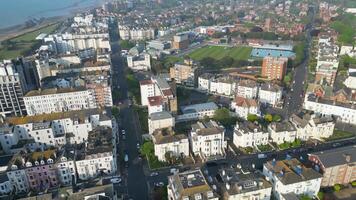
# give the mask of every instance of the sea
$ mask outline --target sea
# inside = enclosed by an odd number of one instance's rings
[[[22,24],[27,21],[31,19],[36,19],[44,17],[44,18],[69,15],[74,11],[82,9],[101,5],[104,0],[0,0],[0,29]]]

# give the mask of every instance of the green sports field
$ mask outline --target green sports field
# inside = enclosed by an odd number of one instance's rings
[[[252,48],[250,47],[232,47],[212,46],[205,46],[207,47],[200,48],[196,50],[189,54],[189,57],[193,59],[194,60],[200,60],[204,58],[209,57],[219,60],[227,56],[232,58],[235,60],[245,60],[249,59]]]

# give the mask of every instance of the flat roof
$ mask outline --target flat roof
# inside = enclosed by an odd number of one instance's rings
[[[185,106],[183,106],[182,105],[181,110],[183,114],[193,113],[202,112],[200,111],[217,110],[218,108],[218,106],[213,102],[210,102],[206,103],[196,104]]]

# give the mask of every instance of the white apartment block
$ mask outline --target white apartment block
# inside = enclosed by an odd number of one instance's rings
[[[307,114],[301,115],[301,113],[299,114],[293,114],[290,118],[291,123],[296,127],[297,133],[297,138],[305,141],[311,139],[317,139],[319,140],[330,137],[333,133],[335,125],[334,119],[332,117],[328,116],[320,116]]]
[[[277,161],[273,160],[268,162],[264,164],[263,169],[263,174],[270,180],[273,185],[272,191],[277,200],[282,200],[287,199],[287,196],[306,195],[312,198],[316,196],[319,191],[322,179],[322,175],[314,170],[313,168],[309,168],[305,166],[296,159],[287,159],[289,160]]]
[[[148,113],[149,115],[153,113],[160,112],[164,111],[164,105],[163,98],[160,96],[155,96],[151,97],[148,97]]]
[[[24,169],[17,169],[19,168],[15,165],[14,165],[10,167],[11,171],[7,171],[7,175],[10,182],[10,183],[16,192],[17,193],[27,193],[29,190],[29,184],[27,179],[27,175]]]
[[[275,122],[271,123],[268,127],[268,131],[271,139],[272,141],[278,144],[281,144],[285,142],[291,142],[295,141],[296,137],[297,137],[297,133],[296,129],[293,124],[287,121],[282,121],[284,122]]]
[[[148,119],[149,133],[150,134],[152,134],[155,130],[159,129],[170,128],[175,126],[175,119],[169,112],[165,111],[161,112],[158,112],[150,114]]]
[[[227,96],[231,96],[235,95],[236,85],[235,81],[232,78],[223,76],[216,76],[212,74],[202,74],[198,79],[198,89],[214,94]]]
[[[79,144],[87,141],[89,132],[94,128],[99,126],[112,127],[111,119],[100,111],[95,109],[90,110],[75,111],[59,114],[55,116],[52,114],[38,115],[34,117],[29,116],[24,118],[16,118],[8,119],[7,123],[12,125],[5,125],[0,128],[0,143],[6,153],[15,153],[12,149],[13,146],[18,144],[22,140],[33,140],[29,147],[34,150],[37,148],[47,148],[51,146],[60,147],[68,142],[72,144]],[[43,122],[45,120],[48,122]]]
[[[131,27],[133,28],[123,25],[119,25],[119,35],[122,40],[146,40],[146,39],[150,40],[155,38],[155,36],[154,29],[148,28],[141,28]]]
[[[249,147],[255,147],[259,145],[267,145],[268,143],[269,136],[268,132],[264,132],[260,126],[248,121],[243,121],[245,122],[237,123],[234,129],[233,142],[236,147],[244,147],[242,148]]]
[[[62,34],[50,35],[45,38],[44,37],[44,42],[46,42],[50,44],[54,51],[60,54],[70,52],[76,52],[80,50],[91,48],[93,48],[96,50],[100,50],[104,52],[110,52],[111,48],[109,38],[109,34],[107,33],[80,34],[63,33],[65,34]]]
[[[69,111],[87,109],[95,108],[97,107],[94,96],[91,90],[85,89],[59,89],[53,88],[55,89],[48,89],[40,91],[32,91],[28,92],[24,98],[24,101],[27,113],[30,116],[41,114],[47,114],[51,113]]]
[[[184,172],[178,173],[168,177],[168,184],[167,189],[168,195],[168,199],[173,200],[188,200],[192,199],[197,200],[217,200],[220,198],[209,185],[204,176],[200,170],[192,170]]]
[[[228,200],[270,200],[271,196],[272,186],[270,182],[265,179],[261,172],[257,171],[250,171],[247,169],[242,169],[241,166],[233,169],[229,168],[224,168],[220,169],[218,174],[222,179],[221,183],[217,181],[215,182],[217,186],[221,189],[221,193],[222,195],[221,199]]]
[[[283,91],[281,87],[275,84],[269,83],[265,83],[267,84],[262,84],[260,88],[259,87],[258,98],[260,102],[260,103],[267,104],[273,106],[277,106],[277,104],[281,102],[282,98],[282,93]]]
[[[153,135],[154,151],[155,155],[157,156],[160,161],[167,161],[166,158],[166,154],[170,154],[171,157],[181,157],[183,158],[189,156],[189,142],[188,137],[183,134],[180,134],[176,135],[170,130],[165,130],[165,131],[169,133],[164,133],[163,134],[164,130],[156,130]]]
[[[356,124],[356,109],[355,105],[336,102],[330,100],[318,98],[311,94],[306,94],[306,97],[303,106],[304,109],[315,112],[315,113],[328,116],[333,116],[337,117],[337,120],[345,123]]]
[[[247,99],[243,97],[237,96],[236,96],[235,100],[231,102],[231,108],[233,111],[234,109],[237,116],[246,120],[250,114],[256,115],[260,115],[259,103],[254,99]]]
[[[249,99],[253,99],[257,98],[258,92],[258,86],[256,81],[250,80],[242,80],[240,81],[239,81],[236,87],[236,96],[244,97],[245,98]]]
[[[220,157],[225,155],[225,150],[227,147],[227,143],[225,139],[225,129],[214,121],[210,121],[208,122],[198,122],[192,125],[192,129],[189,135],[190,144],[191,146],[191,150],[195,156],[200,156],[204,160],[210,159],[216,157]]]
[[[100,153],[88,155],[82,160],[77,160],[76,163],[76,167],[79,179],[83,180],[87,180],[99,176],[101,171],[102,172],[108,174],[112,174],[116,171],[112,152],[103,152],[105,153]]]
[[[151,56],[148,54],[143,54],[141,55],[136,56],[128,55],[127,58],[127,63],[128,67],[134,71],[147,71],[151,69]]]
[[[76,170],[75,161],[72,159],[68,159],[67,157],[63,156],[62,156],[56,164],[57,169],[58,179],[62,185],[68,186],[72,185],[72,180],[74,177],[74,181],[76,181]]]

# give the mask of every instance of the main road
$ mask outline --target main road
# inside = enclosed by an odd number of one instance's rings
[[[120,107],[120,117],[119,122],[120,142],[118,146],[119,151],[118,160],[123,181],[122,180],[123,186],[116,186],[117,191],[123,195],[125,199],[144,200],[148,199],[148,190],[146,178],[143,169],[143,161],[139,158],[139,154],[137,146],[137,143],[141,143],[141,135],[137,119],[132,108],[130,108],[128,101],[128,88],[125,75],[125,66],[120,53],[120,47],[116,38],[111,42],[112,50],[111,60],[112,62],[112,73],[113,71],[112,80],[113,88],[118,87],[120,92],[120,97],[119,101],[123,103],[115,102],[116,106]],[[126,153],[129,159],[128,163],[125,163],[123,158]],[[123,138],[121,129],[126,131],[125,138]]]

